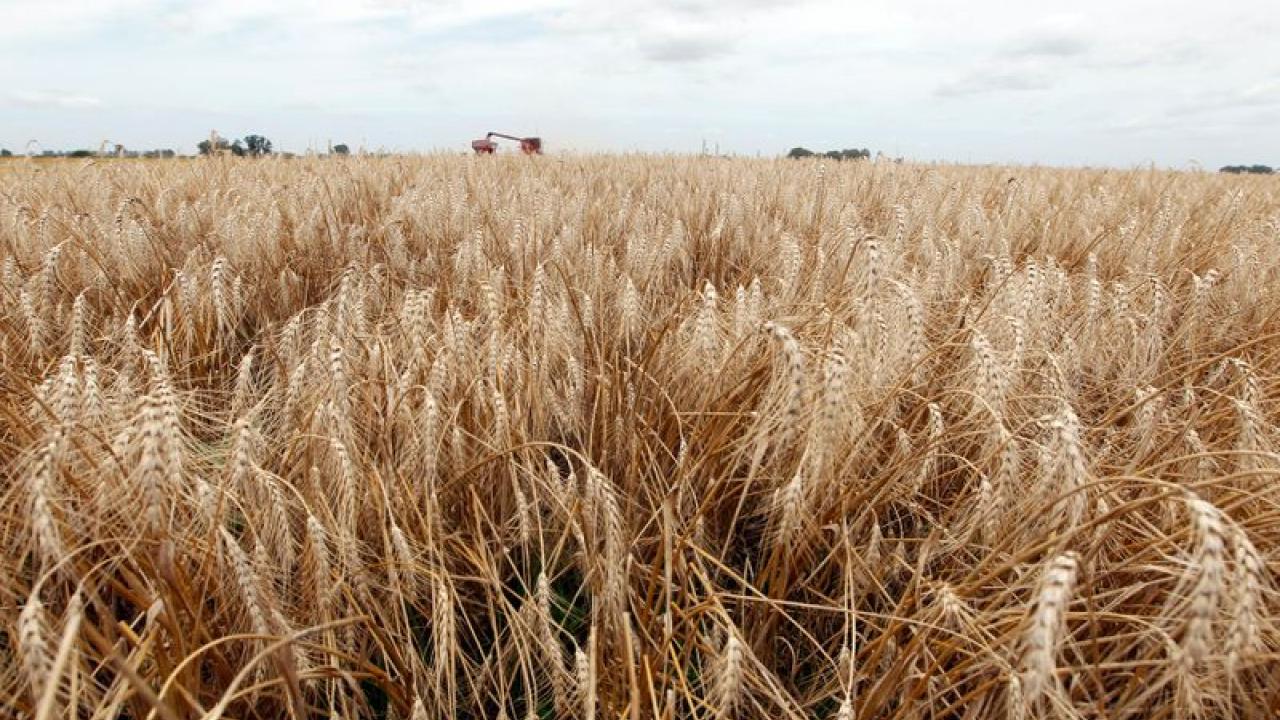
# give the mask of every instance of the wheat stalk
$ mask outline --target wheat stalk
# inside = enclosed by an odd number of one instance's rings
[[[1023,671],[1020,679],[1022,694],[1029,704],[1058,687],[1057,660],[1067,608],[1071,601],[1079,567],[1079,558],[1075,553],[1069,552],[1053,558],[1045,567],[1037,595],[1030,625],[1024,635]]]

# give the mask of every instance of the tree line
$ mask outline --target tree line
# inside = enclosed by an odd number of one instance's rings
[[[856,148],[837,150],[832,150],[824,152],[815,152],[803,147],[794,147],[787,154],[787,158],[796,159],[819,156],[835,160],[849,160],[870,159],[871,153],[867,148]]]
[[[241,139],[228,140],[213,133],[210,138],[197,143],[198,154],[204,156],[215,154],[230,154],[237,157],[262,157],[272,155],[274,151],[272,141],[260,134],[250,134]],[[114,152],[96,152],[85,148],[67,151],[44,150],[39,153],[38,157],[86,158],[100,156],[114,156],[136,158],[174,158],[177,154],[173,149],[159,149],[140,151],[125,150],[123,146],[117,145]],[[785,156],[792,159],[819,157],[835,160],[858,160],[871,158],[871,151],[866,148],[850,148],[817,152],[798,146],[791,149]],[[1237,174],[1271,175],[1275,173],[1274,167],[1262,164],[1247,165],[1227,165],[1219,169],[1220,173]],[[340,143],[331,146],[330,154],[344,156],[351,154],[348,145]],[[0,148],[0,158],[11,158],[15,154],[8,149]],[[292,157],[292,153],[282,153],[286,157]]]
[[[80,158],[103,157],[152,158],[173,158],[178,155],[173,149],[125,150],[118,147],[113,151],[96,151],[82,148],[70,150],[43,150],[29,155],[30,157],[53,158]],[[0,158],[13,158],[15,153],[7,149],[0,148]]]
[[[204,156],[215,154],[229,154],[239,157],[261,157],[271,155],[273,151],[273,145],[271,140],[260,134],[250,134],[241,139],[230,141],[213,133],[209,139],[202,140],[197,145],[198,154]],[[330,147],[331,154],[344,156],[351,154],[348,145],[339,143]],[[283,153],[287,157],[292,157],[291,153]]]
[[[236,157],[260,157],[272,154],[273,150],[273,143],[264,136],[256,134],[246,135],[243,139],[228,140],[212,134],[210,138],[201,141],[196,145],[199,155],[223,154],[228,152]]]
[[[239,139],[230,140],[223,138],[215,132],[195,145],[200,156],[229,154],[238,157],[263,157],[275,154],[273,143],[269,138],[259,134],[249,134]],[[123,145],[116,144],[112,150],[108,150],[104,148],[97,151],[86,149],[62,150],[44,150],[28,153],[29,157],[58,158],[123,157],[130,158],[170,158],[177,157],[178,153],[171,149],[135,150],[126,150]],[[348,156],[352,152],[347,144],[339,143],[329,147],[329,155]],[[0,158],[14,158],[14,152],[0,147]],[[292,153],[284,152],[279,154],[286,158],[295,157]]]
[[[1248,165],[1230,165],[1220,168],[1220,172],[1234,174],[1252,174],[1269,175],[1274,173],[1274,169],[1269,166],[1260,164]]]

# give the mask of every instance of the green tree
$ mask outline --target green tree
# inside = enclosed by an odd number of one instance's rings
[[[210,140],[206,139],[201,141],[197,144],[198,151],[200,155],[209,155],[214,148],[211,144]],[[231,145],[226,139],[218,138],[216,149],[219,151],[227,151],[231,150]]]
[[[263,136],[255,134],[251,134],[244,137],[245,149],[246,154],[253,157],[258,157],[271,154],[272,150],[272,144],[270,140]]]
[[[247,154],[246,148],[242,145],[240,140],[236,139],[230,146],[229,149],[232,154],[237,157],[243,157]]]
[[[7,149],[0,149],[0,157],[12,157],[13,153]]]
[[[333,146],[332,151],[335,155],[341,155],[345,156],[350,154],[350,148],[345,144],[339,144]]]
[[[814,153],[806,148],[802,147],[794,147],[788,152],[787,157],[792,159],[796,159],[810,157],[814,155]]]

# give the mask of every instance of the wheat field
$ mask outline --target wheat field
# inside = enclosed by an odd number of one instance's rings
[[[427,157],[9,164],[0,179],[0,544],[0,714],[28,718],[664,718],[1267,718],[1279,704],[1280,436],[1280,180],[1210,174],[671,157]]]

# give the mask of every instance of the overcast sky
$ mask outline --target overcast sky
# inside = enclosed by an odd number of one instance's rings
[[[229,138],[255,132],[271,137],[278,148],[299,152],[333,143],[396,150],[467,149],[469,141],[489,130],[542,135],[549,151],[697,151],[704,142],[725,152],[773,155],[799,144],[815,149],[864,147],[923,160],[1110,165],[1280,163],[1280,0],[1076,0],[1070,3],[991,0],[800,0],[549,0],[468,2],[435,0],[0,0],[0,148],[96,148],[106,140],[133,148],[170,147],[188,153],[213,128]]]

